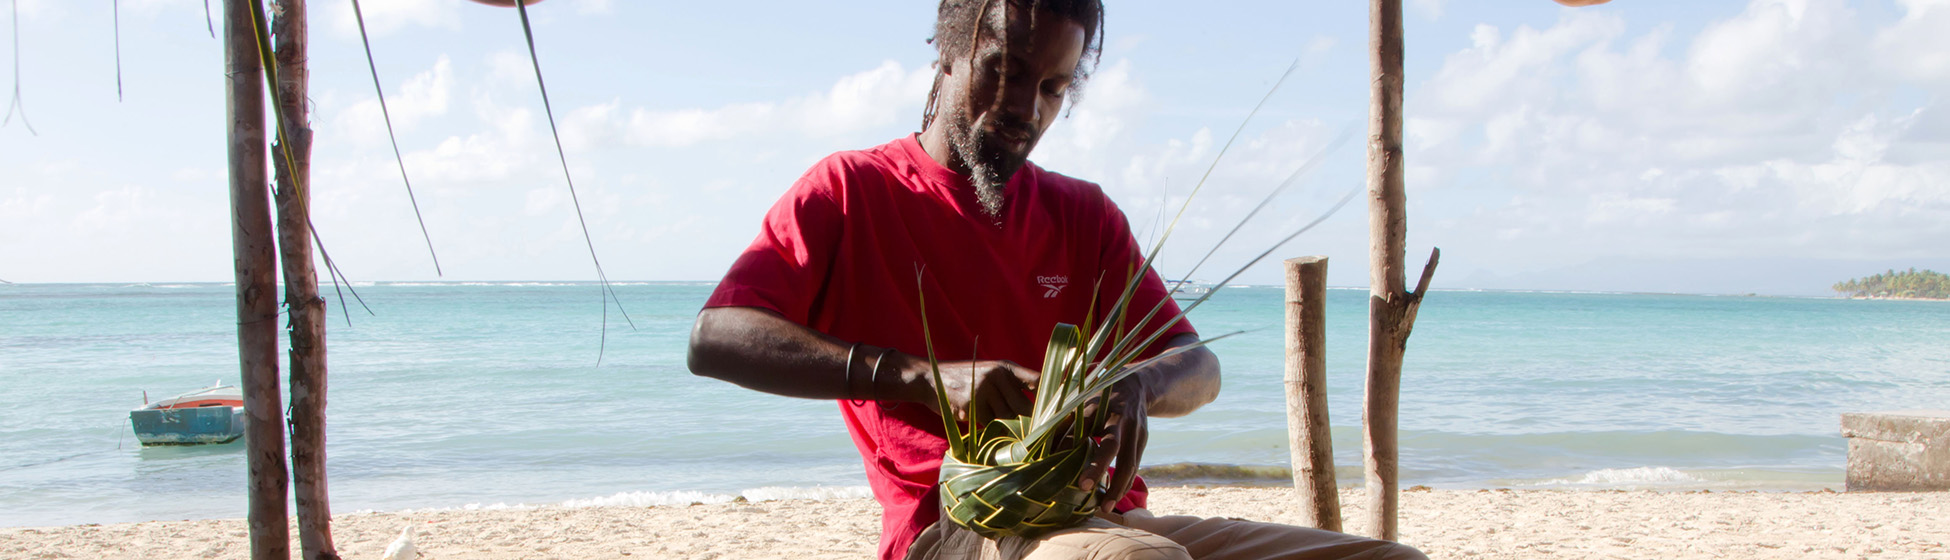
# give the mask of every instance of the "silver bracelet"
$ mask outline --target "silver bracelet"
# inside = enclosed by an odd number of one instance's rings
[[[873,396],[875,401],[880,404],[882,410],[893,410],[899,406],[900,402],[896,401],[892,406],[887,405],[885,400],[879,398],[878,391],[878,372],[881,368],[881,364],[888,355],[896,350],[890,347],[883,350],[876,359],[871,370],[870,377],[870,386],[873,390]]]
[[[844,399],[853,401],[856,406],[864,405],[864,402],[854,398],[851,388],[851,366],[855,352],[861,343],[854,343],[850,348],[843,364],[843,383],[842,394]]]

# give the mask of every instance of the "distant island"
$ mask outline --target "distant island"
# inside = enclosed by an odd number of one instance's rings
[[[1845,296],[1852,297],[1904,299],[1950,299],[1950,275],[1927,270],[1920,271],[1913,268],[1902,272],[1893,270],[1867,277],[1836,283],[1832,288]]]

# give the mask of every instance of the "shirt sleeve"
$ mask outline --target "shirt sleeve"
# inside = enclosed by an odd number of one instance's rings
[[[832,196],[837,175],[831,172],[834,163],[829,158],[806,173],[776,202],[763,219],[760,233],[729,269],[706,303],[704,307],[753,307],[771,310],[798,324],[809,325],[811,309],[825,286],[842,230],[841,209]]]

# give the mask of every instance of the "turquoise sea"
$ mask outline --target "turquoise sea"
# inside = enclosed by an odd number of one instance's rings
[[[1799,490],[1841,487],[1847,448],[1837,425],[1842,412],[1944,407],[1950,400],[1950,303],[1636,294],[1439,291],[1429,294],[1409,346],[1402,396],[1402,483],[1441,487],[1728,489]],[[865,496],[859,463],[832,403],[768,396],[689,374],[682,363],[688,329],[711,284],[627,283],[615,286],[636,328],[612,311],[603,362],[596,364],[603,312],[599,287],[584,283],[376,283],[357,287],[374,314],[356,307],[347,325],[334,298],[330,330],[329,461],[334,512],[527,505],[662,504],[751,498]],[[237,378],[233,289],[228,284],[0,284],[0,527],[244,516],[244,446],[141,448],[132,440],[126,412],[144,402]],[[1278,484],[1288,460],[1282,379],[1283,290],[1277,287],[1227,288],[1191,317],[1203,332],[1249,331],[1216,345],[1227,375],[1220,400],[1188,418],[1155,421],[1147,460],[1156,484]],[[1342,484],[1358,484],[1366,290],[1330,291],[1330,403]]]

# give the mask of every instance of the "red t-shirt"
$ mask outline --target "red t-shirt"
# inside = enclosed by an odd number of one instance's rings
[[[768,212],[758,237],[733,264],[705,307],[754,307],[772,310],[794,322],[845,340],[926,355],[917,290],[925,289],[929,328],[940,360],[1003,359],[1040,371],[1050,331],[1058,321],[1081,325],[1090,308],[1092,285],[1102,278],[1098,323],[1143,257],[1124,215],[1096,185],[1026,164],[1007,184],[1004,214],[1000,226],[981,209],[966,178],[936,163],[912,135],[871,149],[836,153],[815,164]],[[884,510],[880,558],[899,559],[920,531],[939,518],[938,499],[933,493],[946,444],[939,415],[912,403],[889,408],[840,402],[846,425],[861,454],[870,486]],[[1131,323],[1160,301],[1166,306],[1142,333],[1154,330],[1179,313],[1156,272],[1146,271],[1132,304]],[[1142,481],[1117,509],[1143,506]],[[1182,320],[1160,342],[1194,330]],[[924,281],[917,285],[916,268],[925,269]]]

